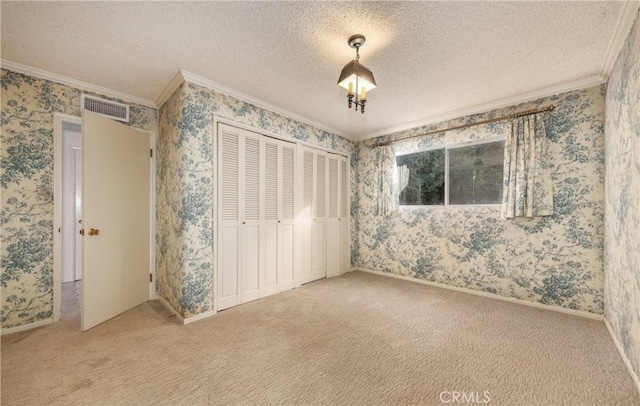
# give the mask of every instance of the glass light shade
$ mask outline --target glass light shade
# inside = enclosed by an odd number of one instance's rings
[[[372,72],[365,66],[354,60],[353,60],[344,66],[339,78],[338,85],[349,91],[349,83],[355,93],[360,94],[363,87],[368,92],[377,86]],[[358,85],[356,89],[356,76],[358,79]]]

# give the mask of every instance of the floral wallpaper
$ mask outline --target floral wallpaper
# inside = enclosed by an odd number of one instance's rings
[[[356,249],[352,251],[354,267],[410,277],[550,305],[599,314],[603,314],[604,166],[604,86],[566,93],[511,107],[367,140],[358,144],[358,196],[353,215],[358,221]],[[378,180],[375,162],[376,142],[403,138],[429,131],[492,118],[529,109],[543,107],[555,103],[556,110],[545,115],[545,125],[554,183],[554,214],[547,217],[501,219],[501,206],[404,208],[386,215],[376,215],[375,209]],[[396,153],[405,153],[504,135],[508,122],[504,121],[405,141],[395,144]]]
[[[80,96],[82,91],[68,86],[2,69],[1,74],[1,98],[0,125],[1,129],[0,166],[0,191],[1,263],[0,289],[2,306],[0,319],[3,328],[14,327],[52,318],[53,310],[53,163],[54,158],[53,125],[55,112],[76,116],[80,116]],[[158,111],[152,108],[126,103],[130,105],[131,126],[153,131],[157,130]]]
[[[181,309],[180,301],[182,297],[182,271],[184,264],[182,251],[184,242],[181,238],[185,228],[182,223],[180,215],[183,202],[179,197],[184,193],[182,186],[178,181],[183,170],[179,169],[181,148],[179,140],[181,136],[180,132],[183,117],[182,112],[182,84],[164,104],[160,109],[159,134],[156,145],[156,283],[158,296],[162,297],[175,309]]]
[[[640,18],[636,17],[633,27],[618,57],[609,79],[606,95],[605,156],[606,165],[605,234],[605,316],[611,327],[617,340],[621,345],[637,376],[640,380],[640,118]]]
[[[213,252],[215,235],[213,227],[214,191],[213,169],[215,164],[212,147],[214,126],[214,115],[282,135],[339,151],[351,155],[352,175],[351,184],[355,185],[355,169],[356,157],[352,142],[346,139],[198,85],[185,81],[160,109],[160,135],[158,143],[157,171],[158,175],[157,255],[158,291],[184,318],[213,310],[215,288],[213,284],[214,259]]]

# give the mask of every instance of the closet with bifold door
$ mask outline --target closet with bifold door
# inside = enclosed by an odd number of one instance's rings
[[[348,271],[350,267],[349,206],[349,167],[347,158],[339,155],[307,147],[299,147],[299,170],[302,174],[302,205],[299,225],[302,244],[300,274],[301,283],[306,283],[326,277],[336,276]]]
[[[217,279],[218,311],[295,287],[294,267],[295,225],[295,186],[296,144],[272,138],[250,131],[218,122],[217,208]]]

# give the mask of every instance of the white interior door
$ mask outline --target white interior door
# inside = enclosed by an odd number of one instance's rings
[[[327,158],[328,166],[328,179],[327,186],[328,190],[327,207],[326,230],[327,235],[326,246],[327,251],[326,256],[326,270],[327,277],[338,276],[340,273],[340,234],[339,211],[339,157],[330,153]]]
[[[83,143],[83,214],[82,218],[84,227],[81,329],[84,331],[144,302],[149,299],[150,251],[151,172],[150,163],[150,135],[94,113],[84,110],[82,123]]]

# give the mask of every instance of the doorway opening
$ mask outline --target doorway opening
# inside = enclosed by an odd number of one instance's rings
[[[60,114],[54,114],[54,262],[53,288],[54,298],[53,302],[54,306],[53,313],[54,323],[60,320],[80,319],[81,311],[82,247],[82,239],[80,233],[82,226],[82,118]]]
[[[62,121],[62,226],[60,232],[62,239],[62,306],[61,319],[80,318],[80,282],[82,278],[82,239],[80,233],[82,228],[82,140],[81,125],[73,122]]]

